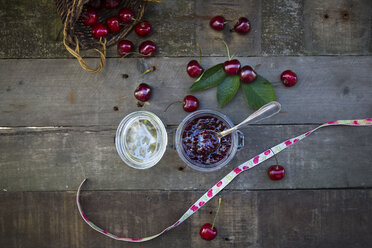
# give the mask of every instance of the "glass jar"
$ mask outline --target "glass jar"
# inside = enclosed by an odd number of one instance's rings
[[[223,122],[227,128],[227,129],[233,127],[234,125],[230,119],[225,115],[217,111],[213,110],[206,109],[204,110],[199,110],[192,113],[185,117],[183,121],[179,125],[176,131],[175,138],[175,144],[178,154],[183,161],[190,167],[196,170],[204,172],[208,172],[215,171],[223,167],[229,163],[233,158],[238,150],[240,150],[244,145],[244,136],[242,132],[236,131],[231,134],[231,146],[224,157],[224,158],[217,162],[209,165],[203,164],[191,159],[187,154],[183,145],[183,134],[188,124],[197,118],[202,117],[214,117]]]
[[[152,113],[147,111],[137,111],[125,116],[119,125],[116,132],[115,143],[117,151],[122,160],[128,165],[136,169],[146,169],[151,167],[158,163],[164,154],[167,146],[167,140],[168,142],[167,133],[164,124],[159,118],[159,117]]]

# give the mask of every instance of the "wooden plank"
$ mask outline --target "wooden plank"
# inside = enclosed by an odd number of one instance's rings
[[[371,20],[372,2],[368,0],[358,1],[360,0],[331,0],[327,1],[319,0],[314,1],[304,1],[304,36],[306,53],[315,55],[320,54],[357,54],[366,53],[371,54],[372,34],[372,24]]]
[[[304,50],[304,25],[303,20],[304,0],[266,0],[262,2],[262,54],[291,55],[303,54]]]
[[[198,233],[203,223],[212,222],[218,199],[214,199],[183,224],[173,230],[154,240],[136,245],[138,247],[202,247],[208,245],[208,247],[305,247],[369,247],[372,240],[370,233],[372,226],[372,190],[310,190],[306,191],[263,191],[221,192],[222,204],[216,224],[219,233],[215,240],[208,243],[200,238]],[[119,247],[132,247],[132,244],[112,240],[90,229],[79,216],[75,203],[75,192],[18,192],[16,193],[0,193],[0,221],[0,244],[4,247]],[[113,233],[125,236],[144,236],[153,234],[173,223],[181,216],[188,206],[203,193],[179,191],[163,192],[122,191],[100,192],[82,192],[82,203],[88,217],[98,225]]]
[[[186,166],[178,156],[177,152],[173,149],[169,148],[160,162],[155,167],[145,170],[136,170],[125,165],[117,154],[114,143],[115,127],[105,129],[95,128],[60,128],[52,129],[3,131],[0,137],[0,190],[15,191],[60,191],[76,189],[82,180],[87,176],[92,182],[87,189],[94,190],[118,190],[135,189],[148,190],[154,189],[165,190],[206,190],[237,166],[269,148],[287,139],[306,132],[316,126],[310,125],[266,125],[262,126],[252,126],[243,130],[245,135],[245,147],[240,151],[229,165],[219,171],[211,173],[201,173]],[[371,127],[332,127],[320,130],[315,134],[278,155],[279,163],[285,167],[287,175],[284,180],[276,182],[271,181],[266,174],[269,166],[275,164],[275,159],[269,160],[239,176],[227,188],[232,189],[296,189],[368,187],[372,187],[371,175],[372,171],[371,163],[372,159]],[[170,135],[168,140],[173,141]]]
[[[323,191],[272,191],[259,194],[259,229],[261,232],[259,234],[260,246],[267,247],[367,247],[371,245],[371,237],[369,234],[372,226],[371,217],[371,212],[372,206],[370,201],[372,196],[371,190],[339,190]]]
[[[372,7],[371,2],[367,0],[359,1],[343,1],[339,0],[317,1],[288,0],[284,1],[270,0],[260,1],[256,0],[212,1],[163,0],[161,5],[150,3],[144,18],[153,22],[154,32],[148,38],[153,40],[158,44],[159,50],[158,56],[194,56],[199,55],[194,43],[199,42],[203,49],[204,55],[225,56],[224,46],[218,42],[211,42],[215,36],[221,36],[229,43],[232,51],[238,52],[240,56],[271,55],[300,55],[304,53],[311,55],[328,54],[352,54],[363,55],[372,53],[371,28],[369,17]],[[21,0],[11,1],[1,0],[0,11],[0,42],[1,46],[0,58],[62,58],[71,57],[64,48],[60,32],[62,26],[53,1],[44,1],[40,0],[30,1]],[[235,21],[239,16],[247,16],[252,23],[252,32],[244,37],[229,32]],[[221,14],[225,9],[225,16],[233,21],[221,34],[210,29],[208,23],[212,16]],[[116,49],[114,45],[107,50],[107,57],[118,57]],[[139,44],[142,40],[132,33],[128,38]],[[97,57],[95,53],[83,53],[83,55]],[[328,14],[329,18],[325,20],[324,14]]]
[[[62,23],[57,13],[54,1],[47,1],[39,0],[35,1],[19,0],[10,1],[2,0],[0,2],[0,42],[1,46],[0,53],[0,58],[47,58],[64,57],[68,54],[63,44],[60,31],[62,30]]]
[[[142,109],[154,112],[168,125],[178,125],[186,115],[180,104],[172,106],[167,112],[163,111],[169,103],[183,99],[193,81],[186,73],[185,68],[190,58],[155,58],[151,59],[108,59],[106,68],[100,73],[95,75],[82,71],[75,60],[0,60],[0,100],[1,126],[72,126],[117,125],[126,114]],[[372,90],[370,82],[370,69],[372,65],[372,57],[365,56],[357,57],[265,57],[239,58],[242,64],[261,65],[257,71],[271,81],[276,91],[277,100],[282,104],[283,113],[264,122],[272,124],[283,124],[322,123],[333,120],[371,117],[372,105]],[[133,95],[138,75],[154,64],[157,69],[140,80],[153,86],[153,95],[149,105],[139,108]],[[236,97],[220,111],[226,114],[237,124],[254,111],[248,107],[244,95],[239,91]],[[215,88],[193,94],[200,99],[201,108],[217,109],[216,88]],[[297,74],[300,82],[294,87],[286,89],[280,81],[280,73],[289,68],[293,69]],[[225,60],[221,58],[212,57],[203,60],[203,65],[206,69]],[[130,76],[124,79],[124,73]]]
[[[148,21],[152,24],[153,30],[152,34],[145,38],[141,38],[133,32],[127,37],[135,43],[137,51],[141,42],[149,39],[154,41],[157,45],[158,49],[157,56],[198,56],[199,52],[195,45],[196,45],[195,36],[195,18],[197,18],[194,13],[195,7],[195,1],[185,0],[179,0],[175,1],[171,0],[166,0],[158,4],[149,2],[145,13],[143,19]],[[118,57],[117,52],[115,47],[111,47],[109,51],[109,57]]]

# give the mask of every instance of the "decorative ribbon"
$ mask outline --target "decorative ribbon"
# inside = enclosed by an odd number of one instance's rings
[[[132,242],[144,242],[153,239],[174,228],[183,222],[202,207],[206,203],[215,196],[224,188],[236,177],[241,173],[256,166],[261,163],[270,158],[275,154],[280,152],[290,146],[305,138],[312,133],[323,127],[338,125],[357,126],[372,126],[372,117],[367,119],[353,120],[341,120],[328,122],[319,126],[316,128],[296,137],[287,140],[269,149],[240,165],[224,177],[211,188],[190,207],[174,224],[166,228],[161,232],[152,236],[141,238],[128,238],[117,236],[106,231],[97,226],[86,217],[81,207],[79,198],[81,189],[84,183],[87,179],[83,180],[78,189],[76,197],[77,205],[79,212],[83,219],[91,228],[104,235],[116,240]]]

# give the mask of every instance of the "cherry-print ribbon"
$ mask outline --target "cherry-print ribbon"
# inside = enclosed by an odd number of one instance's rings
[[[372,126],[372,117],[367,119],[351,120],[341,120],[328,122],[319,126],[316,128],[296,137],[287,140],[265,151],[240,165],[233,170],[220,180],[193,204],[176,222],[159,233],[152,236],[141,238],[127,238],[118,236],[110,233],[97,226],[86,217],[82,209],[79,198],[82,186],[87,179],[83,180],[78,189],[76,197],[77,205],[80,214],[83,219],[90,227],[106,236],[119,241],[138,242],[142,242],[151,240],[174,228],[186,220],[216,195],[224,188],[236,177],[241,173],[258,165],[271,157],[276,154],[305,138],[312,133],[321,128],[329,126],[341,125],[354,126]]]

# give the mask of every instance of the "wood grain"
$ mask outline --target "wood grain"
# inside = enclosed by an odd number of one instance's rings
[[[304,24],[303,22],[304,0],[266,0],[262,2],[262,21],[261,19],[262,32],[261,36],[262,40],[262,54],[289,55],[296,55],[304,53]],[[325,50],[324,53],[328,53]]]
[[[361,55],[372,54],[372,37],[370,17],[372,6],[370,0],[356,1],[339,0],[317,1],[289,0],[284,1],[270,0],[253,0],[213,1],[163,0],[161,4],[150,3],[144,16],[148,20],[153,24],[154,32],[147,38],[157,42],[159,50],[157,56],[198,56],[196,41],[202,45],[204,56],[226,56],[225,49],[221,43],[212,42],[215,36],[223,37],[230,45],[231,50],[237,52],[241,56],[278,55],[300,55],[305,54],[314,55],[349,54]],[[58,15],[53,1],[37,0],[33,1],[21,0],[10,1],[0,0],[0,21],[1,25],[0,34],[0,58],[62,58],[71,57],[65,49],[62,43],[62,24]],[[252,30],[248,35],[244,36],[229,32],[239,16],[245,16],[249,18],[252,24]],[[222,14],[224,9],[226,19],[231,20],[223,32],[213,31],[209,26],[209,20],[213,16]],[[133,32],[127,37],[138,46],[145,39],[140,39]],[[118,57],[115,46],[111,46],[107,52],[107,57]],[[87,52],[82,55],[95,58],[97,54]]]
[[[19,247],[122,247],[206,247],[276,247],[353,247],[357,248],[368,247],[372,241],[370,233],[371,226],[372,190],[327,190],[285,191],[277,190],[273,191],[225,191],[221,193],[222,203],[216,225],[218,232],[216,239],[208,243],[200,238],[198,233],[202,224],[212,221],[217,205],[217,198],[212,200],[187,221],[175,229],[154,240],[139,244],[126,243],[112,240],[96,232],[83,222],[78,213],[75,203],[75,192],[32,192],[0,193],[0,243],[2,247],[12,248]],[[184,212],[203,192],[172,191],[168,192],[158,191],[145,192],[141,191],[82,192],[82,203],[87,215],[93,222],[111,232],[124,236],[147,236],[158,232],[176,221]]]
[[[0,58],[39,58],[62,57],[67,57],[68,53],[65,48],[62,42],[62,23],[58,15],[54,1],[35,0],[37,1],[17,0],[12,1],[0,0],[0,45],[1,43],[0,54]]]
[[[318,55],[323,54],[337,54],[341,53],[354,54],[361,54],[363,49],[365,54],[371,54],[372,34],[372,24],[371,19],[372,1],[366,0],[361,1],[357,0],[333,0],[329,1],[318,0],[314,1],[304,1],[304,35],[306,54]]]
[[[149,190],[153,189],[166,190],[206,190],[237,166],[269,148],[287,139],[306,132],[316,126],[310,125],[265,125],[263,126],[253,126],[243,129],[245,137],[245,146],[225,168],[213,173],[201,173],[186,166],[178,156],[177,152],[169,147],[159,164],[154,167],[146,170],[137,170],[125,165],[117,154],[114,143],[115,127],[107,128],[87,128],[27,129],[3,131],[0,136],[0,188],[9,191],[54,191],[75,190],[85,176],[93,180],[88,189],[93,190]],[[321,130],[294,146],[278,154],[279,163],[285,167],[287,175],[284,180],[276,182],[271,181],[267,175],[267,170],[270,165],[275,164],[275,160],[271,159],[239,176],[227,188],[232,189],[276,189],[372,187],[372,181],[370,176],[372,172],[371,162],[372,158],[371,127],[330,127]],[[173,142],[170,135],[168,141]]]
[[[0,247],[207,247],[348,247],[363,248],[371,246],[372,212],[372,159],[371,128],[333,127],[323,129],[278,155],[279,163],[286,168],[286,178],[275,183],[267,178],[267,168],[274,163],[272,159],[241,175],[222,192],[222,207],[216,224],[219,234],[213,242],[202,241],[198,233],[203,223],[212,222],[217,204],[216,197],[182,225],[153,241],[140,244],[123,243],[109,239],[89,228],[79,216],[75,201],[75,190],[84,177],[88,177],[87,191],[82,192],[82,203],[88,217],[108,231],[125,236],[147,236],[158,232],[178,219],[192,203],[211,186],[236,166],[279,142],[305,132],[321,123],[332,120],[372,117],[372,90],[371,86],[372,50],[372,1],[340,0],[315,1],[293,0],[235,0],[229,1],[213,0],[163,0],[161,4],[150,3],[144,17],[153,24],[153,32],[147,39],[155,41],[158,47],[157,57],[149,59],[132,58],[118,59],[115,45],[107,49],[107,66],[97,75],[86,74],[64,48],[61,35],[62,25],[53,1],[0,0]],[[126,166],[116,153],[114,142],[116,127],[123,117],[133,111],[148,110],[158,115],[167,126],[172,144],[172,132],[186,115],[180,105],[173,105],[165,114],[164,109],[170,102],[182,100],[192,82],[185,72],[186,63],[200,55],[195,45],[198,41],[203,51],[202,65],[206,68],[226,60],[225,48],[216,36],[226,39],[232,53],[236,51],[242,64],[259,65],[257,71],[272,82],[283,111],[276,117],[244,129],[245,145],[228,166],[214,173],[199,173],[187,167],[170,145],[160,163],[149,170],[139,171]],[[153,64],[158,69],[141,80],[153,86],[153,99],[142,108],[137,106],[133,93],[139,75]],[[251,112],[241,92],[221,110],[237,124]],[[244,36],[228,32],[237,17],[248,16],[252,25],[251,33]],[[217,109],[216,90],[194,93],[201,101],[201,108]],[[300,81],[294,88],[285,88],[279,80],[280,73],[287,69],[295,70]],[[213,31],[208,24],[211,17],[223,13],[231,21],[222,32]],[[127,37],[138,46],[144,39],[132,33]],[[83,52],[83,56],[96,57],[95,53]],[[321,56],[317,55],[359,55],[355,56]],[[97,59],[89,59],[93,66]]]
[[[82,71],[75,60],[66,59],[50,60],[0,60],[0,99],[0,111],[1,115],[0,126],[76,126],[117,125],[124,116],[133,111],[146,110],[154,112],[168,125],[178,125],[186,115],[180,104],[173,105],[167,112],[163,111],[169,103],[183,99],[193,81],[188,77],[185,68],[190,58],[155,58],[151,59],[108,59],[106,67],[100,74],[94,75]],[[268,124],[283,124],[322,123],[333,120],[371,117],[372,109],[372,91],[370,81],[370,69],[372,65],[372,57],[364,56],[359,57],[348,56],[344,57],[262,57],[239,58],[242,64],[261,65],[257,71],[273,83],[278,101],[282,104],[282,113],[264,122]],[[248,107],[244,96],[240,90],[233,100],[220,111],[228,115],[235,124],[239,122],[254,111]],[[144,76],[141,81],[149,84],[153,89],[152,99],[143,108],[139,108],[133,95],[138,75],[151,66],[156,66],[156,71]],[[216,88],[215,88],[193,94],[201,100],[200,108],[217,109]],[[297,73],[299,80],[296,86],[287,89],[280,81],[280,73],[289,67]],[[206,69],[225,60],[222,58],[212,57],[203,60],[203,65]],[[71,91],[74,91],[74,101],[71,103]],[[130,76],[125,79],[124,74]]]

